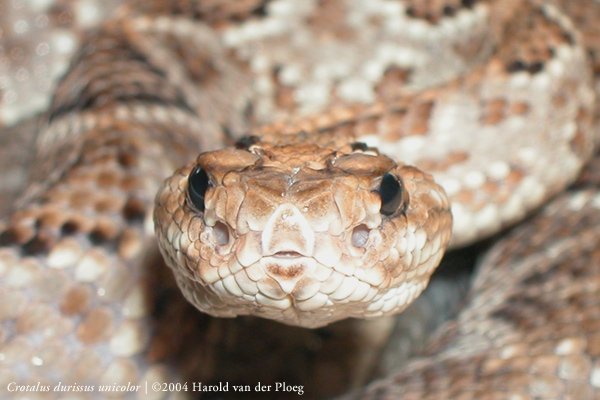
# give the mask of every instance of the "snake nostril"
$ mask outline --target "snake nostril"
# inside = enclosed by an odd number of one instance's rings
[[[366,245],[370,231],[366,225],[362,224],[354,228],[353,232],[352,233],[352,245],[356,247],[363,247]]]
[[[213,229],[217,242],[218,245],[223,246],[229,243],[229,231],[227,227],[224,223],[220,222],[217,222],[213,228]]]

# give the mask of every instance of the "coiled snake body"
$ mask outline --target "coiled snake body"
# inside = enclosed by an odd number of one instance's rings
[[[593,23],[600,14],[596,2],[508,1],[417,2],[375,1],[182,1],[128,1],[97,29],[82,36],[82,46],[56,88],[37,139],[37,153],[29,184],[16,209],[0,226],[0,341],[0,384],[72,383],[84,384],[175,381],[181,372],[167,363],[169,346],[158,323],[149,248],[153,240],[152,213],[161,250],[187,300],[215,316],[258,315],[293,325],[317,327],[348,317],[375,317],[402,311],[425,288],[447,245],[462,246],[516,222],[573,182],[593,153],[597,136],[595,83],[597,36]],[[555,201],[540,216],[493,251],[478,275],[467,307],[423,358],[358,394],[358,398],[523,398],[595,399],[600,393],[599,287],[597,213],[600,197],[592,188]]]

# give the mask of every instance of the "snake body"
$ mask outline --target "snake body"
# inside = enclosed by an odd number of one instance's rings
[[[382,1],[213,1],[128,1],[95,30],[81,35],[82,46],[56,88],[37,140],[37,153],[31,180],[17,210],[0,225],[1,384],[67,381],[88,384],[176,380],[179,369],[165,367],[167,345],[153,321],[149,247],[153,239],[152,209],[162,252],[186,298],[200,309],[218,316],[257,315],[312,328],[350,316],[373,317],[401,311],[422,291],[447,245],[462,246],[517,221],[570,184],[593,153],[597,135],[595,128],[596,17],[600,15],[596,2],[464,1],[449,4]],[[516,231],[508,243],[531,241],[536,254],[517,249],[512,260],[497,260],[509,244],[492,254],[475,283],[471,302],[426,358],[416,360],[404,370],[356,395],[360,398],[553,398],[594,398],[600,389],[597,326],[598,271],[583,269],[586,257],[595,258],[597,194],[590,190],[552,204],[528,230],[543,229],[547,220],[566,223],[561,210],[570,209],[581,226],[564,233],[556,227],[535,237]],[[582,311],[581,318],[557,318],[547,309]],[[539,333],[548,321],[560,324],[549,334]],[[184,160],[187,164],[162,183]],[[232,147],[215,150],[247,136]],[[555,368],[540,366],[549,359]]]

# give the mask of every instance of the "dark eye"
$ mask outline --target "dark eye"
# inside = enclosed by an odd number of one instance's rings
[[[189,177],[188,182],[188,193],[189,199],[192,203],[195,208],[199,211],[204,211],[205,208],[204,203],[205,198],[205,194],[210,184],[209,178],[205,170],[198,166],[193,169]]]
[[[397,212],[400,208],[404,209],[404,189],[399,179],[388,172],[382,179],[378,192],[381,198],[381,212],[383,215],[390,216]]]

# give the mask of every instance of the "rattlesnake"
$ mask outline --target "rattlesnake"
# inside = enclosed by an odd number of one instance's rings
[[[152,203],[157,190],[156,222],[159,239],[180,247],[162,249],[187,297],[200,308],[217,315],[255,314],[306,326],[319,326],[347,316],[375,316],[401,310],[423,289],[449,238],[449,201],[428,174],[375,154],[375,146],[390,157],[430,170],[451,199],[455,246],[463,245],[515,222],[572,182],[595,148],[595,99],[593,74],[597,43],[593,23],[600,12],[595,2],[471,1],[436,3],[381,1],[268,2],[130,1],[96,30],[82,35],[82,47],[55,91],[37,140],[38,154],[19,207],[0,227],[0,261],[2,269],[2,385],[69,382],[81,384],[167,382],[198,367],[211,344],[177,342],[194,336],[187,324],[178,340],[152,323],[157,314],[149,271]],[[494,261],[511,243],[495,249],[475,282],[471,302],[428,353],[396,375],[367,389],[359,398],[552,398],[595,398],[600,387],[598,352],[598,273],[585,259],[596,256],[598,195],[590,189],[556,201],[525,229],[541,232],[530,237],[516,230],[508,243],[531,242],[526,249],[512,248],[512,261]],[[247,135],[231,149],[207,153],[176,172],[159,191],[162,179],[199,149],[212,150]],[[201,357],[189,366],[167,367],[169,345]],[[317,261],[300,266],[279,259],[260,270],[254,263],[259,252],[288,260],[313,255]],[[238,264],[219,258],[236,246]],[[400,297],[372,288],[383,283]],[[349,299],[367,302],[357,308],[348,306]],[[360,272],[362,253],[370,270]],[[333,279],[328,265],[345,276]],[[336,291],[343,280],[353,290]],[[200,182],[190,193],[188,178]],[[317,278],[302,275],[309,269]]]

